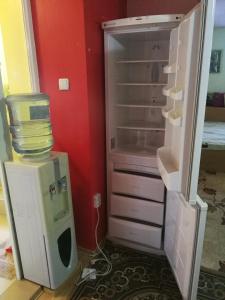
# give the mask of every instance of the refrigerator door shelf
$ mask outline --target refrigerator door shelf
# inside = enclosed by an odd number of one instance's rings
[[[177,65],[174,63],[175,64],[168,65],[163,68],[163,72],[166,74],[171,74],[176,73],[177,69]]]
[[[173,108],[172,108],[167,105],[163,107],[162,110],[162,114],[166,119],[169,118],[170,111],[171,113],[173,110]]]
[[[179,101],[183,99],[183,90],[181,88],[175,87],[169,87],[168,85],[166,86],[162,89],[162,91],[163,95],[169,97],[174,100]]]
[[[157,162],[159,171],[167,190],[172,191],[179,191],[180,189],[179,169],[176,166],[172,156],[171,155],[169,147],[162,147],[158,149],[157,154]]]
[[[183,90],[181,88],[175,87],[171,89],[170,93],[170,97],[175,100],[178,101],[182,100],[183,98]]]
[[[178,112],[175,110],[171,110],[170,112],[169,110],[168,116],[169,122],[174,126],[181,127],[182,125],[182,117],[179,112]]]
[[[169,120],[170,124],[173,124],[171,125],[176,126],[181,127],[182,125],[182,117],[179,112],[178,112],[173,108],[169,107],[169,105],[168,105],[162,108],[162,114],[165,118]]]
[[[170,97],[170,93],[173,87],[166,85],[167,86],[163,87],[162,92],[164,96],[169,97]]]

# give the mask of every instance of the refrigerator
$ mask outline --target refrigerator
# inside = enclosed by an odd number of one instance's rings
[[[108,238],[119,243],[142,250],[166,255],[173,271],[182,295],[184,299],[196,299],[207,210],[207,205],[197,196],[197,189],[205,106],[207,91],[214,19],[214,1],[202,1],[186,15],[164,15],[137,17],[109,21],[102,24],[104,31],[105,59],[106,127],[108,227]]]

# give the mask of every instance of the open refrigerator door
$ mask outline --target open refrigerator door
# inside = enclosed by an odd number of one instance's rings
[[[202,201],[197,195],[198,176],[200,161],[202,135],[204,122],[205,101],[207,92],[214,20],[214,1],[203,1],[184,17],[179,26],[172,34],[171,37],[177,44],[177,53],[170,56],[171,64],[167,67],[165,71],[176,70],[175,74],[168,82],[173,84],[164,90],[167,97],[167,106],[164,110],[166,119],[165,146],[158,150],[158,164],[160,173],[167,188],[167,205],[165,225],[165,232],[164,249],[174,273],[181,292],[184,299],[196,300],[203,243],[207,210],[207,204]],[[171,105],[171,109],[167,108]]]

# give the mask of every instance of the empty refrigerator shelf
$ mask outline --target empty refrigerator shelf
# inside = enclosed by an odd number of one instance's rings
[[[164,183],[169,191],[179,191],[180,184],[179,183],[179,170],[177,167],[173,157],[171,155],[170,148],[168,147],[162,147],[157,150],[157,162],[159,171]]]
[[[152,155],[156,156],[156,150],[164,144],[164,131],[151,130],[141,130],[129,129],[117,128],[116,144],[115,150],[120,152],[124,152],[136,154],[141,155]]]
[[[141,146],[137,145],[129,144],[125,145],[123,145],[116,148],[113,152],[127,153],[136,155],[137,154],[141,156],[141,155],[156,156],[156,154],[158,147],[150,146],[145,148]]]
[[[136,108],[140,107],[141,109],[141,107],[146,108],[161,108],[165,105],[161,104],[163,105],[160,105],[156,104],[158,105],[144,103],[136,104],[124,104],[120,103],[122,104],[116,104],[117,107],[131,107]]]
[[[125,59],[123,60],[118,60],[117,63],[120,64],[124,64],[128,63],[126,64],[135,63],[147,63],[162,62],[168,62],[168,60],[161,59],[155,60],[133,60]]]
[[[167,84],[167,83],[151,82],[118,82],[117,85],[122,86],[134,86],[132,85],[141,86],[166,86]]]
[[[164,124],[157,124],[149,122],[139,121],[130,121],[120,125],[115,126],[119,129],[132,129],[137,130],[135,129],[142,130],[150,130],[161,131],[165,131]]]

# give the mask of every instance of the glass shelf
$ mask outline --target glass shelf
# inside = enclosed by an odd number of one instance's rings
[[[149,122],[139,121],[132,121],[128,122],[124,122],[123,124],[115,126],[119,129],[123,129],[144,130],[163,131],[165,131],[165,129],[164,124],[157,124]]]
[[[166,86],[167,84],[168,83],[164,83],[154,82],[156,83],[150,82],[121,82],[117,83],[117,85],[122,86],[135,86],[133,85],[140,86]]]
[[[166,63],[169,61],[167,60],[162,59],[156,60],[135,60],[126,59],[122,60],[119,60],[115,63],[121,64],[125,64],[136,63],[156,63],[154,62],[158,63],[156,62],[161,63],[161,62],[163,63],[165,62]]]
[[[136,145],[128,144],[119,147],[113,150],[113,152],[127,153],[137,155],[148,155],[146,156],[152,155],[156,156],[157,151],[158,147],[156,147],[150,146],[145,148],[145,147],[138,146]]]
[[[114,106],[119,107],[129,107],[133,108],[131,107],[136,108],[161,108],[165,105],[161,104],[163,105],[159,105],[143,104],[117,104]]]
[[[160,131],[154,130],[155,131],[150,131],[147,129],[143,130],[137,129],[132,129],[128,128],[128,130],[124,130],[124,129],[119,128],[117,129],[116,140],[116,146],[114,150],[113,151],[126,153],[131,153],[139,155],[156,155],[156,150],[164,144],[164,131]]]

